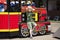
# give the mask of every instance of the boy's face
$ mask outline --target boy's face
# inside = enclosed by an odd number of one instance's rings
[[[31,12],[33,10],[29,8],[28,11]]]

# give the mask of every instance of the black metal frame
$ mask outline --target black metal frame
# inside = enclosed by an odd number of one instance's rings
[[[46,1],[47,7],[47,13],[48,11],[48,0]]]
[[[7,10],[9,13],[10,9],[10,0],[6,0],[7,2]]]

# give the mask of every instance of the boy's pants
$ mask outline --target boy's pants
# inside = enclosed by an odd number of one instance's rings
[[[32,37],[32,33],[33,29],[32,30],[32,25],[34,25],[34,27],[38,25],[34,22],[27,22],[27,25],[30,30],[30,37]]]

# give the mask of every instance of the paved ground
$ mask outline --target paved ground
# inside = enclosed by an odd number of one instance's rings
[[[42,35],[44,36],[40,35],[36,36],[31,39],[29,37],[27,38],[19,38],[7,39],[0,39],[1,40],[60,40],[60,39],[54,38],[53,37],[53,33],[60,27],[60,23],[52,22],[51,23],[52,29],[52,33],[48,35]]]

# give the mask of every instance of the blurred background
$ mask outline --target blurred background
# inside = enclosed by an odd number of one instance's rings
[[[48,19],[58,21],[60,20],[60,0],[48,0]]]

